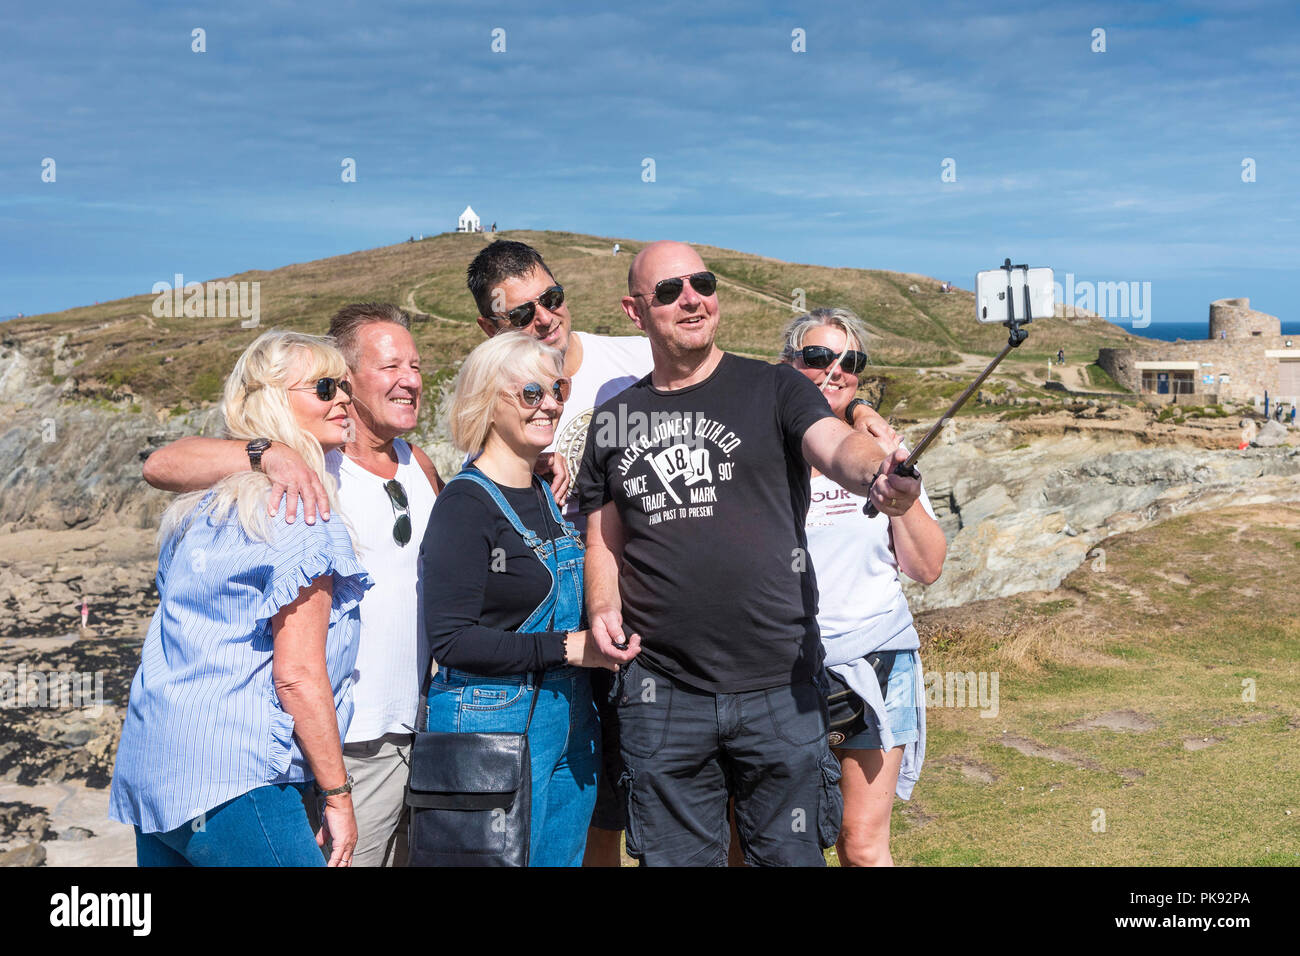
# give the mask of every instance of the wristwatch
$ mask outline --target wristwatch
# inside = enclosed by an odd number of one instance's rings
[[[852,427],[854,423],[854,413],[857,406],[862,405],[870,407],[870,403],[861,398],[854,398],[848,405],[845,412],[845,416],[847,423]]]
[[[322,790],[317,786],[318,794],[323,797],[327,797],[351,792],[354,787],[354,777],[349,773],[346,778],[346,782],[341,786],[327,790]]]
[[[266,438],[256,438],[247,443],[246,448],[252,470],[256,472],[262,472],[261,461],[263,454],[271,446],[271,440]]]

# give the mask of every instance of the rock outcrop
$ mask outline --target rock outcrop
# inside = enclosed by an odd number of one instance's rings
[[[0,525],[12,530],[27,528],[65,529],[100,524],[153,528],[172,496],[149,489],[141,477],[142,461],[152,449],[180,437],[212,430],[217,417],[210,411],[172,417],[137,404],[126,404],[119,409],[105,403],[61,401],[61,388],[46,384],[26,395],[24,403],[0,406],[0,511]]]
[[[1171,445],[1147,446],[1131,434],[1083,431],[1032,441],[1008,424],[962,421],[955,440],[934,443],[920,463],[924,484],[950,545],[941,580],[927,587],[903,580],[913,610],[941,607],[1039,589],[1050,590],[1093,553],[1096,543],[1113,534],[1132,530],[1177,514],[1226,506],[1300,500],[1300,448],[1288,446],[1225,451]]]

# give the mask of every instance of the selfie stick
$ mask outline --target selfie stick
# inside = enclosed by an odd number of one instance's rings
[[[894,469],[893,474],[919,480],[921,476],[914,464],[955,414],[1012,349],[1016,348],[1027,338],[1028,332],[1019,326],[1032,322],[1032,315],[1028,282],[1028,266],[1024,264],[1012,266],[1010,259],[1006,258],[1002,267],[1007,273],[1007,288],[1006,293],[1008,317],[1002,324],[1009,329],[1008,343],[986,368],[964,391],[933,426],[907,458]],[[1011,272],[1016,269],[1025,270],[1025,281],[1023,286],[1025,318],[1017,319],[1014,315],[1014,293],[1011,281]],[[863,513],[869,517],[875,517],[879,512],[869,500],[863,507]]]

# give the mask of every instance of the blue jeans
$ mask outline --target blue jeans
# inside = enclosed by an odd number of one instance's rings
[[[600,764],[600,733],[587,670],[566,666],[546,671],[528,734],[531,768],[530,866],[581,866],[587,831],[595,804],[597,776]],[[532,677],[484,677],[453,669],[441,668],[431,683],[428,699],[428,730],[446,732],[500,732],[523,733],[534,693]]]
[[[171,831],[145,834],[136,825],[137,865],[143,867],[189,866],[234,867],[320,867],[326,865],[308,821],[304,799],[314,799],[313,783],[262,786],[228,801]]]

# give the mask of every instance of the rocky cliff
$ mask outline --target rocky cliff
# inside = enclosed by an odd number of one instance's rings
[[[1158,445],[1138,413],[1130,411],[1128,427],[1090,427],[1090,420],[1060,415],[1040,421],[1010,423],[968,420],[949,426],[920,462],[924,484],[950,544],[941,580],[928,587],[904,583],[913,610],[943,607],[1030,590],[1050,590],[1086,559],[1103,568],[1106,558],[1093,547],[1106,537],[1154,523],[1174,515],[1228,506],[1300,500],[1300,449],[1289,444],[1240,450],[1199,446],[1231,444],[1236,425],[1230,422],[1182,437],[1168,432]]]

